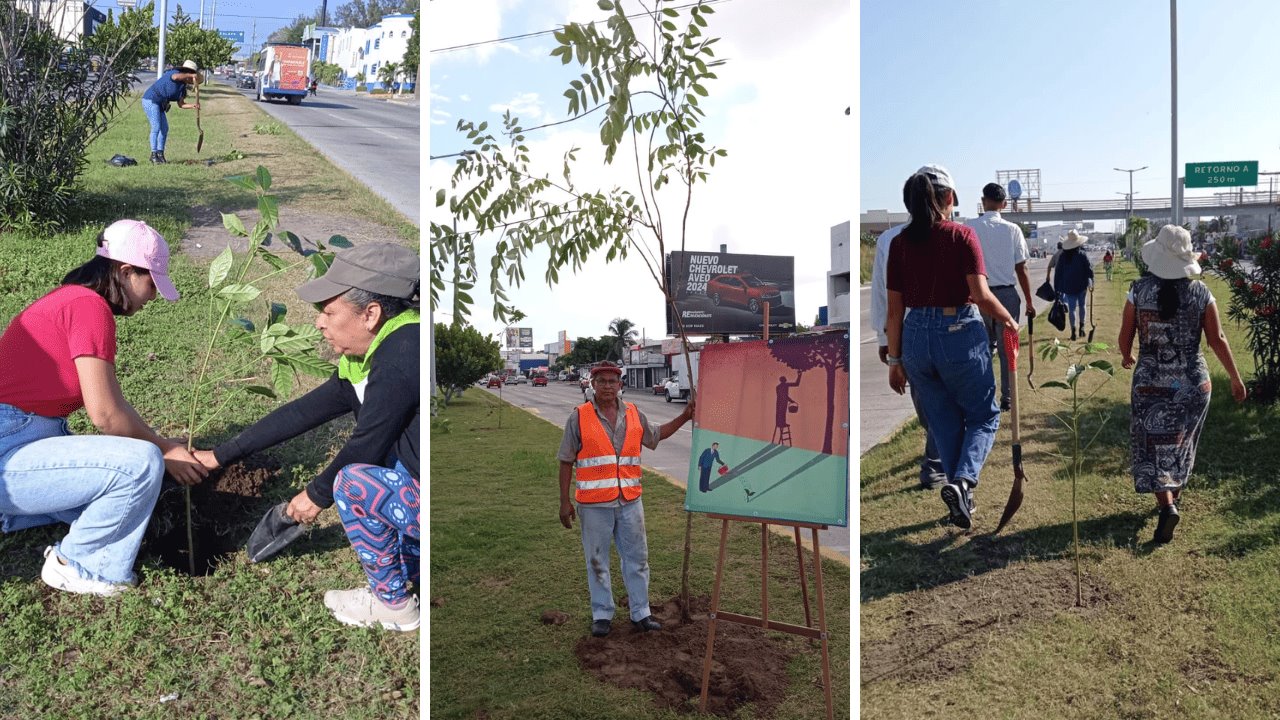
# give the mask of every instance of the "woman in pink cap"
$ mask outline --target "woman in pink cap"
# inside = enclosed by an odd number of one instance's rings
[[[0,531],[9,532],[55,523],[67,523],[71,528],[59,544],[46,548],[41,578],[49,586],[69,592],[112,596],[136,583],[133,565],[166,470],[184,485],[197,484],[208,473],[182,445],[159,437],[124,398],[115,372],[117,315],[132,316],[159,294],[171,302],[180,297],[168,276],[168,249],[161,235],[141,221],[120,220],[107,227],[98,237],[95,257],[66,274],[60,286],[16,314],[0,338],[0,366],[23,371],[0,373]],[[70,432],[66,417],[83,406],[101,435],[75,436]]]

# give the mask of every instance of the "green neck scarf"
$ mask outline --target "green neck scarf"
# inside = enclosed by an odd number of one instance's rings
[[[366,353],[360,359],[342,355],[338,363],[338,374],[341,379],[346,380],[354,384],[361,382],[366,379],[370,371],[371,361],[375,351],[389,334],[402,327],[407,325],[420,323],[420,314],[418,310],[410,309],[399,314],[384,323],[376,335]]]

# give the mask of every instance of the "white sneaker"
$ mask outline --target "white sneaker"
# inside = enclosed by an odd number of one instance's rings
[[[40,575],[43,582],[53,588],[67,592],[97,595],[107,597],[114,596],[129,589],[130,585],[123,583],[109,583],[81,577],[76,569],[62,561],[52,546],[47,546],[44,552],[45,561]]]
[[[386,629],[401,631],[410,631],[420,627],[420,611],[418,598],[411,596],[405,605],[398,609],[388,607],[372,593],[369,587],[365,587],[349,590],[333,590],[325,592],[324,603],[338,621],[350,625],[368,627],[379,625]]]

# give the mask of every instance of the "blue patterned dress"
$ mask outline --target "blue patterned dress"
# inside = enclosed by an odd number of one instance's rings
[[[1133,374],[1131,396],[1131,437],[1132,469],[1136,493],[1178,490],[1184,487],[1194,465],[1196,448],[1207,414],[1212,386],[1205,359],[1200,350],[1204,311],[1215,300],[1206,285],[1199,281],[1177,280],[1178,310],[1169,321],[1161,320],[1157,298],[1162,280],[1149,274],[1134,282],[1128,296],[1136,311],[1136,333],[1140,349]]]

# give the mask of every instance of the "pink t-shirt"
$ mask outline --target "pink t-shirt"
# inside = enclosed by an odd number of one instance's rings
[[[14,317],[0,338],[0,367],[19,370],[0,373],[0,402],[46,417],[65,417],[84,406],[75,359],[82,356],[97,357],[114,364],[117,349],[115,320],[107,302],[93,290],[77,285],[66,285],[58,288],[33,303]]]

